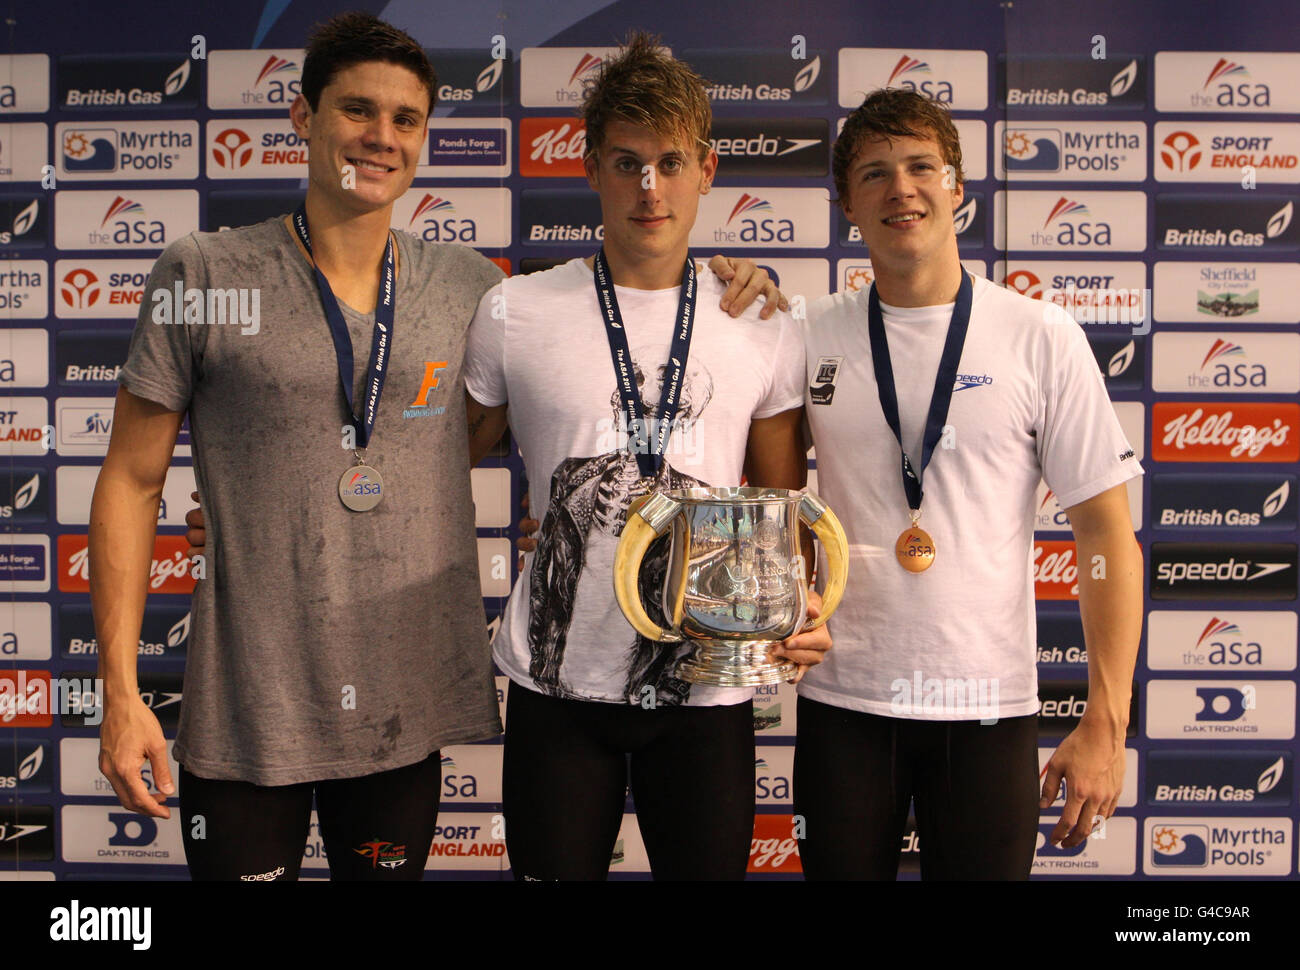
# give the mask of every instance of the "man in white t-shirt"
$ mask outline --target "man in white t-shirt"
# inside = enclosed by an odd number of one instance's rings
[[[510,679],[503,773],[503,798],[510,863],[518,879],[600,879],[606,876],[622,818],[629,779],[643,840],[655,878],[741,879],[746,871],[754,814],[752,688],[701,688],[675,676],[682,645],[650,642],[629,625],[615,602],[613,556],[630,502],[656,489],[739,485],[744,472],[752,485],[800,489],[807,473],[803,440],[803,349],[799,329],[786,313],[763,321],[755,308],[734,319],[718,308],[726,286],[708,272],[691,281],[688,242],[701,196],[709,191],[718,160],[707,141],[711,113],[702,82],[690,69],[641,34],[605,66],[584,100],[588,182],[600,195],[605,236],[601,253],[536,274],[508,279],[486,295],[470,328],[465,369],[472,435],[495,441],[508,421],[529,473],[532,513],[542,521],[536,547],[511,596],[493,647],[496,663]],[[818,663],[830,640],[818,630],[786,640],[780,653],[801,664]],[[628,444],[638,401],[653,445],[660,428],[669,429],[663,451]],[[656,575],[666,566],[666,547],[647,555],[642,594],[653,616]],[[692,291],[696,305],[688,342],[680,336]],[[634,391],[620,392],[619,368]]]
[[[1030,870],[1040,818],[1066,781],[1067,804],[1049,839],[1074,847],[1114,808],[1121,789],[1132,677],[1140,633],[1142,556],[1131,526],[1125,483],[1142,471],[1118,424],[1083,332],[1064,312],[966,274],[960,264],[952,214],[963,201],[960,144],[946,109],[915,93],[894,89],[873,92],[848,119],[835,145],[833,171],[841,206],[869,249],[875,281],[872,289],[832,295],[812,307],[806,335],[809,420],[816,449],[819,494],[843,520],[851,546],[851,581],[833,624],[837,648],[800,683],[794,782],[795,812],[806,820],[800,853],[808,878],[895,878],[909,803],[915,801],[923,878],[1024,879]],[[1032,575],[1033,499],[1041,476],[1070,516],[1077,545],[1078,593],[1089,661],[1089,705],[1078,726],[1058,746],[1038,787],[1035,605]]]

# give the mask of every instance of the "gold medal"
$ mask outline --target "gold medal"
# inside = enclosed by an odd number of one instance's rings
[[[927,532],[918,526],[919,512],[914,512],[912,518],[912,525],[900,534],[895,547],[896,557],[904,569],[916,573],[922,572],[930,567],[935,559],[935,549],[933,540]]]

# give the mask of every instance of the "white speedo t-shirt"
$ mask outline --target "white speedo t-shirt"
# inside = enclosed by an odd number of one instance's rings
[[[800,683],[798,692],[820,702],[885,716],[949,721],[1019,716],[1037,712],[1035,599],[1031,568],[1035,491],[1042,477],[1065,509],[1143,473],[1110,405],[1100,372],[1079,324],[1052,304],[1031,300],[975,276],[972,313],[946,422],[949,428],[923,473],[924,500],[919,524],[934,539],[936,562],[918,575],[902,569],[894,553],[897,537],[910,523],[897,441],[885,420],[877,393],[868,329],[867,290],[824,298],[811,307],[806,335],[809,419],[817,458],[817,491],[844,524],[851,547],[849,582],[843,602],[830,624],[835,647]],[[919,466],[923,428],[953,307],[898,308],[881,304],[897,392],[903,441],[915,468]]]
[[[656,706],[732,704],[749,700],[752,689],[694,687],[672,676],[683,646],[648,642],[627,623],[614,597],[614,551],[641,472],[627,442],[604,323],[598,311],[592,271],[578,258],[551,270],[507,279],[484,296],[470,330],[465,367],[466,388],[486,407],[509,403],[509,423],[527,469],[531,513],[542,522],[537,544],[512,592],[493,649],[497,666],[516,683],[551,696],[639,704],[653,687]],[[717,308],[726,286],[707,270],[699,273],[694,327],[678,414],[658,480],[658,489],[740,485],[750,422],[802,406],[804,354],[798,326],[785,313],[760,321],[757,304],[735,320]],[[656,418],[679,299],[679,288],[649,291],[615,287],[647,419]],[[647,597],[646,610],[663,625],[657,597]]]

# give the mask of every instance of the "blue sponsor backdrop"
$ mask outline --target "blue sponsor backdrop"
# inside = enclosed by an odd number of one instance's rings
[[[303,190],[297,175],[216,179],[247,163],[246,134],[206,128],[214,118],[236,125],[281,118],[297,87],[297,61],[251,55],[249,78],[218,77],[212,59],[191,57],[200,38],[207,52],[299,49],[310,24],[342,9],[369,8],[411,32],[429,48],[442,83],[438,117],[508,120],[509,142],[493,124],[441,131],[426,161],[461,166],[454,177],[416,179],[434,198],[468,188],[509,189],[507,246],[483,249],[518,271],[591,252],[600,217],[595,198],[574,171],[557,121],[573,113],[575,81],[633,25],[652,29],[708,78],[725,150],[717,186],[744,190],[755,208],[767,190],[815,186],[832,192],[827,141],[861,92],[887,83],[918,88],[950,102],[967,138],[968,204],[961,217],[961,255],[999,279],[998,261],[1008,258],[1029,290],[1062,276],[1111,278],[1110,286],[1153,289],[1157,263],[1178,264],[1154,296],[1158,330],[1208,334],[1204,355],[1249,354],[1252,332],[1297,332],[1294,201],[1300,10],[1283,7],[1252,17],[1227,2],[1189,17],[1185,2],[972,3],[823,0],[811,14],[793,5],[720,0],[707,8],[675,0],[657,5],[581,0],[545,4],[231,0],[215,13],[176,9],[163,18],[147,5],[42,4],[24,10],[0,54],[48,54],[0,76],[0,259],[38,261],[39,282],[15,272],[0,296],[5,327],[48,331],[46,385],[16,382],[7,410],[41,404],[53,424],[58,398],[108,397],[131,326],[76,268],[87,260],[152,260],[159,245],[88,250],[57,241],[55,218],[74,220],[82,188],[111,192],[86,218],[133,211],[138,192],[196,188],[201,229],[244,225],[290,209]],[[1151,391],[1156,370],[1205,367],[1152,354],[1150,295],[1145,327],[1087,326],[1113,399],[1143,406],[1132,433],[1149,473],[1141,484],[1139,536],[1151,567],[1151,541],[1159,537],[1163,562],[1183,562],[1207,593],[1151,603],[1174,654],[1193,654],[1224,629],[1272,640],[1245,656],[1282,657],[1257,674],[1250,664],[1160,671],[1159,679],[1198,677],[1198,694],[1244,698],[1240,681],[1295,685],[1295,389],[1202,397],[1206,409],[1264,405],[1251,422],[1291,421],[1284,447],[1246,464],[1203,429],[1199,443],[1152,425],[1153,404],[1188,399]],[[1259,874],[1218,869],[1190,836],[1178,852],[1145,844],[1148,817],[1290,817],[1293,843],[1297,800],[1292,758],[1296,703],[1252,714],[1283,722],[1291,741],[1149,740],[1149,645],[1145,631],[1129,745],[1138,752],[1134,800],[1118,810],[1130,823],[1077,850],[1038,849],[1038,872],[1106,878]],[[160,825],[133,825],[111,798],[64,794],[80,787],[60,742],[96,739],[89,713],[54,718],[50,728],[0,727],[0,869],[44,870],[60,877],[184,877],[178,849]],[[60,513],[58,468],[99,464],[97,456],[15,453],[2,444],[0,531],[17,534],[1,556],[0,670],[52,670],[56,676],[88,676],[95,655],[87,594],[65,589],[59,538],[86,535]],[[997,122],[1006,123],[1006,168],[1055,202],[1025,232],[1073,219],[1094,237],[1146,226],[1141,252],[996,250]],[[807,260],[798,271],[781,263],[786,289],[813,297],[870,279],[851,227],[832,206],[778,212],[804,237],[816,225],[832,239],[829,248],[736,249],[755,259]],[[141,691],[172,734],[188,633],[186,598],[153,596],[141,640]],[[1040,663],[1055,702],[1087,696],[1082,632],[1075,603],[1040,599]],[[145,164],[116,179],[125,148],[115,124],[198,121],[197,177],[173,179]],[[459,755],[458,782],[444,799],[446,859],[462,863],[500,805],[483,799],[481,778],[493,763]],[[761,697],[763,770],[789,754],[791,693]],[[1285,564],[1256,589],[1253,578],[1204,578],[1224,541],[1237,558]],[[1212,158],[1215,126],[1260,126],[1232,135],[1275,139],[1265,151]],[[62,174],[53,190],[15,145],[33,137],[6,126],[44,124],[44,155]],[[795,874],[798,856],[755,852],[756,878]],[[1139,124],[1142,151],[1106,149],[1106,125]],[[489,853],[479,869],[438,865],[436,877],[501,878],[501,861]],[[62,830],[66,807],[97,806],[100,817],[77,832]],[[1069,538],[1047,499],[1037,518],[1044,540]],[[487,460],[512,472],[511,511],[524,491],[515,453]],[[902,878],[915,878],[918,843],[909,825]],[[1146,207],[1127,201],[1118,213],[1100,192],[1142,192]],[[19,315],[15,292],[45,301],[45,316]],[[569,48],[557,62],[527,62],[526,49]],[[621,839],[614,871],[644,868]],[[767,782],[761,814],[788,813]],[[85,140],[61,144],[57,124],[75,123]],[[515,538],[514,528],[484,528],[480,539]],[[50,96],[37,106],[25,99],[35,80]],[[1269,369],[1296,371],[1293,358],[1262,360]],[[1282,622],[1253,633],[1267,611],[1282,612]],[[6,413],[0,432],[37,419]],[[1208,705],[1190,721],[1233,717]],[[318,836],[311,837],[308,870],[321,864]],[[489,622],[502,611],[503,597],[485,599]],[[235,103],[212,107],[226,89],[239,89]],[[1168,55],[1175,51],[1201,52],[1189,66]],[[49,649],[31,649],[32,630],[50,639]],[[1156,123],[1178,125],[1157,145]],[[48,594],[13,583],[47,580]],[[508,165],[506,177],[472,170]],[[1045,724],[1044,749],[1061,733]],[[1131,147],[1132,128],[1110,142]],[[285,139],[282,160],[302,150]],[[1296,872],[1292,843],[1284,874]],[[1093,266],[1121,259],[1128,269]]]

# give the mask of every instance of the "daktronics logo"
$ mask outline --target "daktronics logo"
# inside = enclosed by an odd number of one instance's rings
[[[1297,523],[1296,502],[1292,500],[1295,476],[1237,474],[1230,478],[1208,475],[1159,475],[1154,476],[1152,492],[1156,526],[1161,528],[1294,529]]]
[[[841,48],[840,53],[839,102],[842,107],[853,108],[860,106],[866,93],[879,88],[898,88],[919,93],[956,110],[982,110],[987,107],[987,55],[984,51],[963,50],[865,48]]]
[[[211,141],[214,161],[223,168],[235,169],[244,167],[252,158],[253,150],[250,146],[252,139],[242,129],[231,127],[223,130],[213,137]]]
[[[1300,460],[1300,443],[1294,430],[1300,422],[1300,403],[1230,403],[1158,402],[1153,405],[1152,436],[1152,458],[1158,461],[1255,462],[1295,462]]]
[[[1007,106],[1049,106],[1076,108],[1140,107],[1145,106],[1145,58],[1112,53],[1104,59],[1095,60],[1089,57],[1041,56],[1003,56],[999,58],[997,90],[1005,92],[1003,103]]]
[[[1074,541],[1060,540],[1035,540],[1032,558],[1036,599],[1063,600],[1078,600],[1078,566],[1075,560],[1076,550]]]
[[[583,177],[585,173],[583,163],[585,147],[585,127],[580,120],[569,118],[525,118],[520,121],[520,175],[532,177]]]
[[[1278,196],[1261,196],[1249,193],[1253,198],[1208,198],[1199,196],[1157,195],[1155,204],[1157,241],[1161,249],[1243,248],[1255,250],[1293,250],[1300,244],[1300,234],[1294,226],[1294,201]]]
[[[148,589],[152,593],[192,594],[196,579],[190,573],[191,561],[184,557],[188,544],[183,536],[156,536],[150,569]],[[59,535],[57,544],[59,571],[58,588],[63,592],[89,592],[89,567],[87,535]]]
[[[1252,752],[1217,751],[1212,755],[1181,751],[1152,751],[1147,758],[1146,795],[1148,803],[1156,805],[1205,805],[1209,804],[1246,805],[1253,807],[1285,807],[1291,804],[1292,754],[1282,751]]]
[[[1261,679],[1255,680],[1151,680],[1147,686],[1147,737],[1154,739],[1179,738],[1214,738],[1226,740],[1293,739],[1295,732],[1295,710],[1296,684],[1291,680]]]
[[[1297,546],[1293,543],[1188,543],[1154,542],[1151,546],[1151,599],[1223,599],[1286,600],[1295,599],[1297,594]]]

